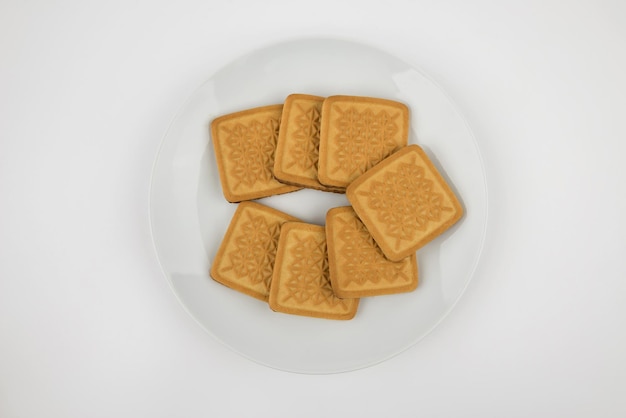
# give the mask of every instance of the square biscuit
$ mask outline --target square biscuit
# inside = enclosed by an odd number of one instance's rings
[[[397,151],[408,143],[409,127],[409,111],[407,106],[398,102],[384,99],[353,96],[331,96],[326,99],[322,106],[318,171],[318,178],[321,183],[329,186],[345,188],[355,179],[388,156]]]
[[[255,202],[242,202],[238,206],[211,266],[210,275],[216,281],[241,292],[261,300],[267,301],[269,297],[269,290],[272,277],[277,246],[281,228],[285,222],[298,220],[297,218]]]
[[[217,162],[218,170],[224,196],[230,202],[237,202],[256,199],[273,195],[287,193],[301,188],[283,184],[276,179],[273,174],[275,147],[279,132],[280,121],[282,112],[282,105],[272,105],[242,111],[222,116],[213,120],[211,124],[212,140]]]
[[[326,228],[330,278],[333,291],[338,297],[347,298],[352,298],[409,292],[417,288],[418,280],[417,259],[415,253],[397,262],[391,261],[386,258],[363,223],[359,219],[351,206],[330,209],[326,216]]]
[[[299,222],[287,222],[281,229],[269,298],[269,306],[275,311],[292,314],[321,318],[346,320],[354,317],[359,303],[359,299],[341,299],[334,294],[329,277],[325,227]]]
[[[287,97],[284,104],[274,163],[274,176],[283,183],[325,191],[345,193],[345,189],[326,186],[320,183],[317,178],[318,168],[319,136],[320,130],[321,110],[324,97],[301,94],[292,94]]]
[[[463,210],[456,196],[421,148],[416,145],[410,145],[389,157],[355,180],[347,189],[347,196],[355,211],[387,258],[393,261],[398,261],[410,255],[445,231],[462,217]]]

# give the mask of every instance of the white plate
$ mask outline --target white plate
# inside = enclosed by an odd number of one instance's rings
[[[459,299],[472,276],[481,253],[487,220],[487,192],[483,166],[477,144],[463,118],[443,91],[415,67],[376,49],[346,41],[313,39],[282,43],[249,53],[222,68],[197,90],[178,113],[165,136],[153,170],[150,213],[153,239],[164,272],[174,292],[188,311],[205,330],[227,346],[251,360],[279,369],[307,373],[327,373],[353,370],[385,360],[415,344],[439,323]],[[395,99],[406,103],[411,111],[411,130],[409,142],[421,144],[453,186],[465,209],[465,214],[459,223],[418,252],[420,282],[416,291],[410,293],[362,299],[356,317],[350,321],[336,321],[287,315],[271,311],[267,304],[213,282],[207,272],[236,206],[223,198],[209,132],[210,121],[216,116],[257,106],[281,103],[289,93],[305,93],[317,95],[350,94]],[[295,193],[267,198],[260,201],[312,223],[323,224],[327,208],[349,204],[344,195],[302,189]]]

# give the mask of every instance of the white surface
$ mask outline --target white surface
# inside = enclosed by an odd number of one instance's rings
[[[183,1],[179,2],[0,2],[0,417],[208,416],[364,416],[495,417],[623,417],[626,413],[626,276],[625,171],[622,161],[625,151],[626,43],[625,6],[619,1],[456,2],[373,2],[337,4],[321,1],[305,7],[272,0],[256,6],[238,2]],[[362,40],[422,67],[454,98],[474,130],[484,158],[489,188],[489,224],[483,257],[464,297],[443,324],[416,346],[382,364],[356,372],[325,376],[296,375],[273,370],[239,357],[211,338],[185,314],[163,278],[150,242],[148,218],[148,183],[157,147],[174,112],[205,78],[226,62],[244,52],[282,39],[305,36],[326,36]]]
[[[312,38],[278,43],[241,56],[212,75],[185,103],[168,129],[156,161],[151,182],[150,211],[151,227],[159,261],[173,290],[188,312],[212,335],[237,352],[257,362],[286,371],[309,373],[333,373],[353,370],[380,362],[408,348],[434,328],[454,306],[473,275],[483,246],[487,220],[487,194],[484,170],[476,141],[464,120],[442,90],[425,76],[404,62],[381,51],[358,43],[327,39]],[[400,100],[409,107],[411,120],[409,143],[420,143],[452,185],[464,208],[464,217],[451,228],[418,252],[419,285],[416,291],[400,295],[361,299],[356,317],[349,321],[333,321],[274,313],[265,303],[227,288],[211,279],[209,270],[236,207],[224,199],[208,127],[215,117],[260,105],[282,103],[289,92],[304,92],[317,95],[354,94]],[[311,190],[303,190],[263,199],[263,203],[307,222],[324,225],[327,209],[349,205],[345,195]]]

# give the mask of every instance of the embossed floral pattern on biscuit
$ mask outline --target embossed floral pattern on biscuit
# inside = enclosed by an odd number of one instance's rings
[[[320,121],[320,111],[321,103],[312,104],[308,106],[300,103],[296,103],[293,110],[298,112],[295,120],[297,128],[293,135],[294,143],[289,153],[290,161],[286,168],[290,168],[295,165],[301,169],[313,174],[317,173],[319,145]]]
[[[230,170],[229,174],[233,180],[233,190],[243,185],[250,188],[257,183],[268,183],[274,179],[272,169],[274,162],[274,152],[280,124],[280,119],[271,117],[263,120],[254,120],[247,124],[238,123],[221,128],[227,134],[225,142],[229,149],[228,160],[233,162],[233,166]]]
[[[334,123],[339,132],[333,140],[337,142],[338,150],[334,157],[336,164],[332,172],[340,171],[347,175],[363,173],[400,148],[396,136],[399,130],[396,120],[401,116],[399,112],[391,114],[383,110],[376,113],[369,109],[359,112],[354,106],[344,109],[337,107],[336,111],[340,114]]]
[[[234,238],[235,245],[235,249],[229,252],[228,257],[232,265],[223,270],[234,270],[238,277],[245,278],[252,284],[264,283],[265,289],[269,289],[269,285],[272,277],[273,269],[280,232],[281,223],[277,222],[269,222],[262,216],[254,216],[248,213],[247,219],[241,226],[241,233]]]
[[[368,191],[358,192],[367,198],[367,206],[376,212],[377,219],[384,224],[386,234],[397,239],[397,243],[401,240],[413,240],[418,231],[425,231],[431,222],[441,222],[443,213],[453,211],[452,207],[444,206],[444,194],[434,191],[434,182],[426,178],[424,168],[415,164],[415,156],[410,163],[400,163],[396,172],[389,171],[385,172],[382,181],[373,181]]]
[[[369,282],[376,284],[383,279],[389,283],[410,282],[411,278],[403,272],[409,260],[401,262],[392,262],[385,258],[382,252],[365,226],[355,215],[350,220],[340,217],[336,218],[339,223],[338,238],[341,243],[338,253],[340,257],[341,269],[345,272],[341,276],[344,287],[354,283],[358,285],[363,285]]]
[[[340,305],[348,310],[348,304],[343,300],[336,297],[332,289],[329,277],[329,269],[327,255],[326,242],[317,240],[313,237],[309,236],[303,239],[296,236],[297,243],[290,250],[293,261],[288,267],[289,276],[285,286],[288,293],[282,302],[288,301],[293,298],[298,304],[309,303],[315,306],[323,304],[333,307]]]

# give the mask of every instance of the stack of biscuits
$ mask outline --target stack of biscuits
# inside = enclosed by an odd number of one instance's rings
[[[211,124],[212,139],[224,196],[230,202],[239,203],[211,267],[211,277],[222,284],[268,303],[273,311],[329,319],[350,319],[355,316],[360,298],[412,291],[417,287],[418,277],[416,251],[442,233],[461,218],[463,211],[458,199],[419,145],[408,145],[409,127],[409,110],[406,105],[392,100],[353,96],[321,97],[294,93],[287,97],[284,104],[260,107],[218,117]],[[325,227],[306,223],[288,214],[252,201],[264,197],[296,191],[304,188],[346,194],[351,206],[333,208],[327,212]]]

